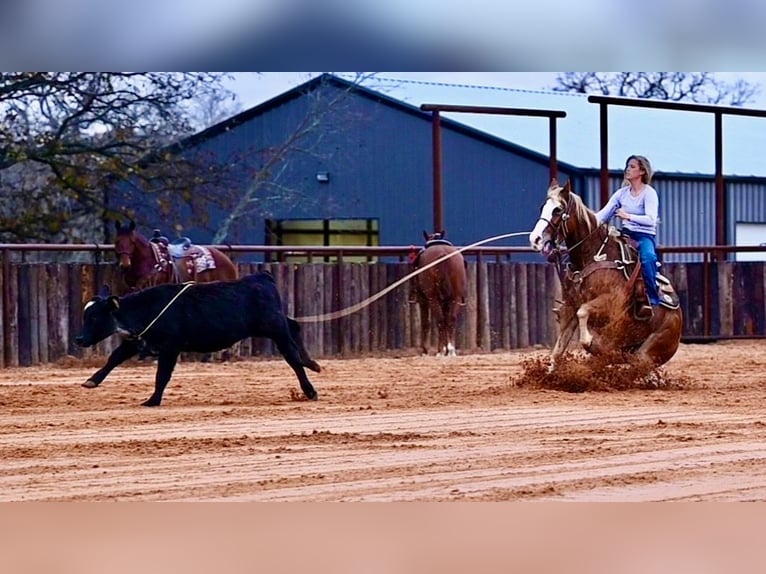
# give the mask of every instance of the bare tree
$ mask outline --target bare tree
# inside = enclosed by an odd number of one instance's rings
[[[196,131],[200,131],[226,120],[243,111],[241,102],[234,93],[218,89],[207,90],[198,96],[193,103],[190,111],[192,126]]]
[[[740,79],[733,82],[726,82],[719,80],[711,72],[566,72],[558,75],[553,91],[572,92],[677,101],[687,101],[699,103],[741,106],[753,101],[760,92],[760,87]]]
[[[229,96],[221,86],[225,74],[204,72],[184,73],[131,73],[17,72],[0,74],[0,197],[0,238],[15,241],[45,240],[74,241],[94,241],[93,233],[110,212],[106,190],[117,181],[128,179],[148,193],[165,194],[163,200],[167,205],[187,200],[190,187],[199,185],[208,172],[201,171],[181,154],[157,152],[162,146],[192,132],[195,126],[195,102]]]
[[[237,192],[224,217],[214,233],[213,243],[222,243],[228,240],[233,224],[239,220],[255,216],[262,218],[270,216],[270,210],[277,205],[282,209],[293,204],[315,201],[293,184],[288,183],[288,178],[284,177],[293,162],[298,158],[312,157],[320,160],[325,158],[328,152],[322,144],[336,130],[342,130],[344,125],[359,128],[359,119],[346,116],[343,121],[338,121],[343,115],[343,104],[348,101],[348,94],[357,86],[373,78],[375,73],[358,73],[349,82],[348,88],[340,91],[314,89],[305,96],[311,101],[305,114],[297,120],[285,139],[265,149],[253,150],[247,154],[261,157],[261,164],[250,176],[250,183],[243,189]]]

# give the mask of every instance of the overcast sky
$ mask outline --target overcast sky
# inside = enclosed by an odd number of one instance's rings
[[[557,72],[378,72],[378,76],[451,83],[458,83],[527,89],[545,89],[554,86]],[[259,74],[251,72],[238,72],[236,76],[236,80],[227,84],[240,98],[244,109],[248,109],[301,84],[319,73],[317,72],[266,72]],[[766,109],[766,72],[716,72],[716,77],[729,82],[739,78],[761,86],[761,94],[748,107]]]

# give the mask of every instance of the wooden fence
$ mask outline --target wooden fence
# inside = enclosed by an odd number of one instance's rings
[[[82,305],[104,284],[119,284],[112,263],[18,263],[13,263],[0,278],[0,287],[3,291],[0,309],[4,324],[0,332],[0,367],[54,362],[68,355],[83,357],[109,354],[115,343],[113,337],[92,349],[81,349],[73,342],[80,329]],[[551,346],[558,329],[552,310],[555,298],[560,297],[560,287],[552,266],[546,264],[499,261],[467,261],[469,285],[467,304],[459,317],[457,346],[459,353],[524,348],[536,345]],[[766,268],[762,262],[720,262],[716,263],[668,263],[662,268],[679,291],[684,313],[684,336],[686,340],[766,336]],[[287,314],[297,318],[323,314],[343,309],[374,295],[411,272],[409,263],[256,263],[239,265],[240,274],[266,269],[275,276]],[[305,345],[314,357],[344,357],[379,354],[394,351],[413,351],[419,344],[420,323],[419,308],[407,302],[408,284],[404,284],[357,313],[336,320],[302,324]],[[244,356],[275,355],[271,341],[255,339],[243,342],[239,353]]]

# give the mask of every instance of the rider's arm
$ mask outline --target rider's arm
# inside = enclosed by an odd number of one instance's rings
[[[642,226],[653,227],[657,224],[659,204],[657,191],[647,185],[644,197],[644,207],[645,213],[640,215],[636,214],[630,214],[630,221]]]
[[[599,225],[611,219],[616,211],[620,206],[619,195],[620,197],[620,189],[617,192],[613,193],[603,208],[596,213],[597,224]]]

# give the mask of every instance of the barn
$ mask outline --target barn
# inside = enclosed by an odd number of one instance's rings
[[[166,216],[136,191],[123,186],[112,193],[111,205],[133,205],[146,227],[159,226],[202,243],[220,242],[262,245],[407,245],[419,241],[422,230],[433,226],[433,193],[432,114],[420,109],[421,104],[451,104],[565,111],[557,126],[557,167],[560,179],[570,178],[589,206],[599,208],[599,109],[580,94],[418,82],[376,76],[361,80],[325,74],[191,137],[176,148],[232,168],[219,190],[222,208],[210,207],[202,223],[184,224],[184,216]],[[463,246],[487,237],[531,229],[549,178],[549,130],[544,118],[443,112],[441,121],[444,224],[449,238]],[[661,247],[714,245],[715,202],[713,120],[707,115],[663,110],[619,109],[610,111],[609,167],[611,189],[620,185],[622,162],[631,152],[649,156],[656,170],[655,185],[662,196],[658,239]],[[756,153],[766,145],[766,130],[761,129],[764,118],[726,118],[723,167],[726,178],[726,244],[766,243],[766,170]],[[238,198],[250,190],[252,196],[239,217],[221,229]],[[525,237],[500,240],[497,245],[526,245]],[[676,255],[675,260],[694,260],[699,254]],[[762,258],[760,253],[742,253],[739,258]]]

